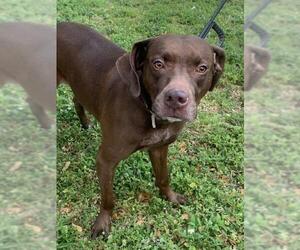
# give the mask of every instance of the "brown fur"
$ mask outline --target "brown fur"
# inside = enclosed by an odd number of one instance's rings
[[[55,29],[45,25],[17,22],[0,24],[0,86],[6,83],[16,83],[21,85],[28,95],[27,100],[32,111],[43,128],[49,128],[52,122],[45,110],[55,111]]]
[[[169,201],[179,204],[186,202],[185,197],[173,191],[169,184],[167,160],[168,145],[174,141],[186,122],[196,118],[196,107],[208,90],[212,90],[222,73],[224,66],[225,57],[222,49],[212,46],[195,36],[188,36],[166,35],[136,43],[129,54],[93,30],[82,25],[71,23],[58,24],[57,56],[58,78],[63,78],[71,87],[75,96],[76,108],[84,127],[88,126],[84,108],[92,113],[100,122],[102,130],[102,142],[96,160],[96,167],[101,189],[101,210],[92,229],[92,238],[96,237],[102,232],[108,233],[110,229],[110,223],[113,206],[113,180],[115,169],[118,163],[139,149],[147,149],[152,163],[157,185],[162,195]],[[157,128],[152,127],[151,116],[140,96],[146,94],[152,106],[151,107],[158,117],[156,121]],[[163,60],[164,67],[160,69],[155,68],[154,61],[158,59]],[[204,64],[207,69],[203,74],[195,71],[199,64]],[[162,119],[166,117],[177,117],[180,121],[172,123]],[[184,103],[179,103],[179,96],[183,92],[186,96]],[[166,97],[169,90],[173,90],[170,103]],[[172,108],[172,103],[178,104],[180,108]]]

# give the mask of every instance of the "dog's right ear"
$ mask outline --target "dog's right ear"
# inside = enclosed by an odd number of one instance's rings
[[[256,65],[259,71],[267,71],[268,66],[271,58],[271,54],[270,53],[267,49],[259,47],[248,45],[245,50],[249,50],[251,54],[250,61],[251,64]]]
[[[212,91],[219,80],[224,70],[225,58],[225,53],[223,49],[219,47],[213,45],[210,47],[212,47],[214,59],[214,71],[213,75],[212,84],[209,90],[210,91]]]
[[[143,64],[147,54],[149,44],[151,40],[152,39],[148,39],[143,41],[142,41],[135,44],[134,45],[132,50],[131,53],[127,53],[118,58],[116,65],[117,70],[122,79],[125,83],[129,83],[129,89],[132,94],[135,98],[139,96],[141,91],[140,80],[142,76]]]
[[[264,76],[268,69],[268,65],[269,65],[271,59],[271,55],[269,51],[267,49],[255,46],[249,45],[247,45],[244,50],[244,67],[245,71],[244,75],[245,81],[244,90],[250,90],[253,86],[257,84],[260,79]]]

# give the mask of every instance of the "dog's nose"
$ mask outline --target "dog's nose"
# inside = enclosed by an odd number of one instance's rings
[[[181,108],[187,105],[188,101],[188,95],[185,91],[179,90],[169,90],[165,95],[165,104],[169,106],[169,107],[176,108]]]

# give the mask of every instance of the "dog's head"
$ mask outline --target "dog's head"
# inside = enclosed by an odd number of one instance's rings
[[[129,83],[129,90],[133,96],[138,97],[141,93],[141,84],[151,99],[153,113],[164,119],[190,121],[196,117],[197,106],[202,98],[207,92],[212,90],[219,79],[224,69],[225,57],[223,49],[210,45],[205,41],[195,36],[173,35],[165,35],[139,42],[134,45],[130,54],[126,54],[119,58],[116,64],[119,73],[122,79]]]

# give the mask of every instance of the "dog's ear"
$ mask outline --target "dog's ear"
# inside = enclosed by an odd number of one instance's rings
[[[258,67],[258,71],[267,71],[268,66],[271,58],[271,54],[270,53],[267,49],[259,47],[257,47],[249,45],[247,48],[249,50],[251,54],[251,59],[250,63],[257,66]]]
[[[129,89],[132,94],[134,97],[138,97],[140,95],[141,89],[140,83],[140,79],[142,75],[142,72],[144,61],[146,58],[147,53],[149,44],[151,40],[152,39],[149,39],[142,41],[135,44],[134,45],[130,54],[125,54],[119,58],[118,59],[116,63],[116,67],[118,72],[123,80],[124,81],[129,83]]]
[[[225,58],[225,53],[223,49],[219,47],[215,46],[211,46],[214,54],[214,69],[212,83],[210,88],[209,91],[212,91],[222,74],[224,70]]]
[[[244,50],[244,66],[245,72],[244,76],[245,80],[245,84],[244,89],[246,90],[250,90],[265,74],[267,72],[269,63],[271,59],[271,55],[269,51],[268,50],[263,48],[250,45],[247,45]]]

